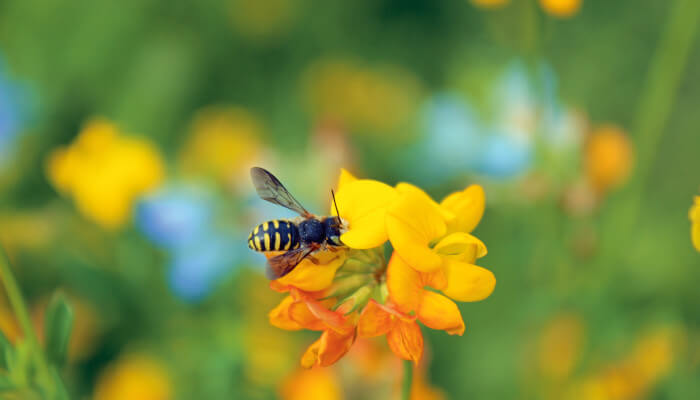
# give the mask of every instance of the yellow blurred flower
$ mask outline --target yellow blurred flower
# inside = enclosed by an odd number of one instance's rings
[[[479,7],[486,8],[498,8],[507,5],[509,2],[509,0],[470,0],[471,3]]]
[[[572,16],[576,14],[579,10],[581,6],[583,0],[539,0],[540,4],[544,11],[553,16],[561,18],[567,18]]]
[[[604,125],[595,130],[589,138],[585,150],[585,167],[586,175],[590,183],[599,193],[603,193],[624,183],[630,174],[633,164],[633,150],[631,142],[624,131],[614,125]]]
[[[283,382],[280,392],[280,398],[284,400],[343,400],[342,391],[338,379],[332,370],[325,368],[312,368],[314,369],[299,370]]]
[[[229,0],[230,8],[230,14],[235,30],[242,35],[253,38],[266,38],[277,37],[285,33],[294,21],[299,3],[293,0]]]
[[[562,314],[549,321],[542,331],[539,340],[538,358],[540,371],[547,377],[557,380],[561,380],[569,376],[580,356],[582,343],[584,338],[584,328],[583,323],[578,315],[572,314]]]
[[[198,112],[192,123],[189,136],[181,150],[180,157],[181,165],[185,173],[200,174],[213,176],[225,183],[242,180],[243,175],[248,173],[251,163],[258,157],[261,146],[259,140],[263,133],[263,126],[256,117],[245,109],[233,107],[211,107]]]
[[[334,60],[324,60],[311,65],[306,75],[306,92],[313,112],[319,118],[336,120],[347,127],[354,133],[379,133],[391,134],[391,140],[399,139],[409,131],[398,129],[405,125],[415,113],[418,106],[421,90],[419,81],[413,74],[398,67],[370,68],[350,61]]]
[[[695,196],[694,200],[694,204],[691,208],[689,212],[689,217],[691,221],[691,236],[692,242],[696,250],[700,252],[700,196]]]
[[[164,172],[163,160],[155,146],[145,139],[122,135],[115,125],[103,119],[95,119],[88,122],[75,140],[71,145],[54,150],[48,158],[47,173],[50,181],[58,191],[73,198],[79,211],[88,218],[108,229],[114,229],[121,226],[129,219],[134,201],[143,194],[159,185],[163,178]]]
[[[11,343],[13,343],[22,336],[22,332],[14,315],[11,309],[4,299],[5,294],[3,289],[0,294],[3,298],[0,302],[0,330]]]
[[[97,381],[93,400],[167,400],[173,398],[172,381],[163,365],[148,356],[132,354],[122,357],[104,370],[99,377]]]
[[[568,398],[575,399],[606,400],[629,400],[645,398],[658,382],[670,372],[676,354],[684,344],[684,335],[677,328],[661,326],[651,330],[642,335],[636,342],[632,350],[627,356],[608,365],[573,386]]]

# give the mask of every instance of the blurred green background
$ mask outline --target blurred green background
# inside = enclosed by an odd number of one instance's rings
[[[490,249],[482,263],[498,277],[495,292],[485,301],[460,305],[468,329],[462,338],[424,329],[430,356],[421,381],[431,387],[413,397],[424,399],[579,399],[687,399],[700,397],[700,257],[690,242],[688,209],[700,191],[700,112],[700,42],[695,39],[700,7],[696,1],[516,0],[359,0],[345,3],[302,0],[246,0],[175,2],[157,0],[32,2],[8,0],[0,2],[0,235],[39,332],[48,300],[57,289],[66,295],[76,315],[63,381],[74,398],[117,399],[397,398],[401,369],[380,342],[365,344],[326,372],[299,373],[298,359],[315,334],[276,330],[267,323],[267,313],[280,300],[262,275],[263,258],[246,249],[248,230],[263,220],[286,216],[285,211],[256,199],[247,170],[257,164],[272,170],[309,209],[323,212],[340,168],[392,184],[405,180],[420,185],[436,198],[478,182],[487,190],[487,211],[475,233]],[[0,328],[12,343],[22,336],[8,302],[0,310]]]

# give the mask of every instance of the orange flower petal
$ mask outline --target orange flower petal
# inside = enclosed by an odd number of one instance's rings
[[[441,201],[441,207],[453,213],[456,217],[448,226],[449,232],[471,232],[479,223],[483,215],[485,207],[485,194],[483,188],[478,185],[472,185],[460,192],[453,193]]]
[[[309,330],[322,331],[328,328],[325,323],[312,313],[307,304],[303,301],[295,301],[289,306],[288,313],[290,319],[302,327]]]
[[[472,264],[451,260],[445,262],[445,268],[448,282],[446,287],[442,290],[445,295],[455,300],[467,302],[483,300],[493,292],[496,282],[495,277],[492,272],[484,268]]]
[[[444,268],[440,268],[432,272],[426,273],[420,273],[423,287],[427,286],[435,289],[440,290],[444,289],[447,285],[447,276]]]
[[[414,191],[406,191],[388,210],[386,216],[386,229],[395,252],[399,254],[407,263],[419,271],[428,272],[434,270],[440,266],[442,262],[441,258],[428,246],[431,241],[444,235],[446,231],[446,225],[442,215],[433,204],[422,195]]]
[[[464,333],[465,327],[461,314],[456,304],[446,297],[437,293],[429,291],[424,291],[421,304],[418,313],[418,319],[424,324],[432,329],[443,330],[452,335],[454,334],[461,335]]]
[[[276,280],[279,284],[287,286],[292,286],[305,291],[318,291],[328,288],[331,284],[337,270],[345,262],[346,254],[344,251],[332,252],[328,251],[326,252],[316,252],[313,256],[318,262],[318,264],[313,263],[309,258],[304,259],[288,274],[283,277]]]
[[[359,337],[364,338],[368,338],[383,335],[387,333],[392,328],[393,322],[392,316],[387,312],[381,308],[375,300],[370,300],[362,312],[360,316],[357,328]]]
[[[310,368],[314,366],[329,366],[335,363],[344,355],[348,352],[354,342],[356,336],[354,331],[344,335],[339,334],[332,331],[324,331],[320,338],[310,346],[302,357],[301,364],[304,368]]]
[[[337,300],[333,299],[317,300],[313,298],[311,294],[301,291],[295,288],[291,288],[290,291],[291,296],[300,303],[305,305],[310,317],[302,307],[299,311],[294,304],[290,308],[290,316],[304,327],[304,321],[317,320],[324,324],[323,330],[327,329],[331,329],[341,333],[346,333],[354,329],[354,323],[349,318],[337,311],[331,311],[330,307],[334,305]]]
[[[336,194],[336,201],[342,218],[348,221],[349,227],[348,231],[341,235],[341,241],[349,247],[359,249],[367,249],[377,247],[383,244],[388,239],[385,227],[386,208],[395,201],[398,195],[397,191],[392,187],[380,182],[372,180],[356,180],[343,185]]]
[[[417,323],[397,320],[396,324],[387,334],[387,341],[389,346],[394,353],[401,358],[407,360],[412,360],[417,364],[421,359],[423,352],[423,337],[420,328]]]
[[[302,326],[291,318],[289,310],[291,305],[296,301],[290,296],[286,296],[279,305],[269,312],[268,316],[271,324],[272,325],[281,329],[290,330],[299,330],[303,328]]]
[[[387,269],[387,287],[392,300],[402,312],[407,313],[418,309],[423,291],[423,284],[420,273],[412,268],[400,257],[395,254],[390,259]]]

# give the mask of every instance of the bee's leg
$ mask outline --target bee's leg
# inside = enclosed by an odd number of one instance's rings
[[[313,264],[318,265],[320,264],[320,261],[316,258],[312,256],[309,256],[307,257]]]

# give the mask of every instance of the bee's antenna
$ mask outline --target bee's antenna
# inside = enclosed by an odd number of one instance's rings
[[[336,213],[337,217],[340,219],[339,211],[338,208],[336,200],[333,189],[331,189],[331,191],[334,207],[335,205]]]

